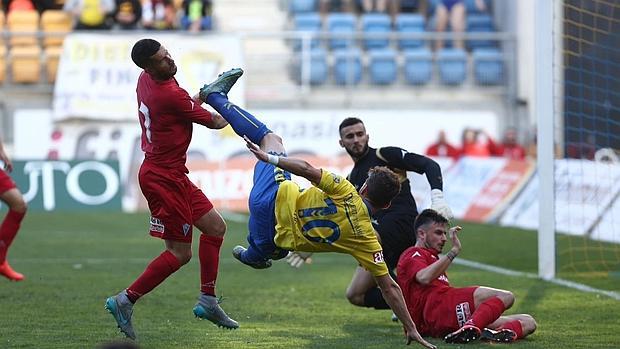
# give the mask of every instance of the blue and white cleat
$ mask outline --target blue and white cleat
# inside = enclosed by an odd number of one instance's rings
[[[199,318],[210,321],[219,327],[230,329],[237,329],[240,325],[228,316],[219,305],[221,300],[213,296],[202,294],[199,298],[198,302],[193,309],[194,315]]]
[[[245,261],[242,256],[243,254],[246,250],[247,249],[242,246],[238,245],[233,248],[232,253],[234,258],[247,265],[255,269],[263,269],[270,268],[272,265],[272,260],[270,259],[265,259],[260,261],[252,262]]]
[[[117,295],[107,298],[105,305],[105,309],[112,314],[117,323],[119,329],[123,333],[130,339],[135,340],[136,336],[132,324],[131,319],[133,311],[133,303],[130,302],[126,295],[123,291]]]
[[[243,73],[243,70],[240,68],[235,68],[228,71],[221,73],[218,78],[209,84],[205,84],[200,91],[199,96],[202,101],[206,102],[208,95],[212,93],[221,93],[225,95],[229,92],[232,87]]]

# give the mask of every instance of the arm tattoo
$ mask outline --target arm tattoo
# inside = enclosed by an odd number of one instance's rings
[[[446,255],[450,260],[451,261],[455,260],[454,259],[457,255],[454,251],[450,250],[452,251],[449,251]]]

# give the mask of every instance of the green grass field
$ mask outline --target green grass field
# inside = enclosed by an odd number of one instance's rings
[[[229,230],[222,252],[218,292],[224,299],[223,308],[241,324],[236,331],[222,330],[205,321],[195,319],[191,311],[198,293],[198,260],[192,261],[137,304],[134,314],[134,324],[141,348],[393,348],[405,345],[401,327],[390,321],[390,312],[359,308],[348,304],[344,294],[356,263],[347,255],[323,254],[315,256],[313,264],[295,271],[282,261],[270,269],[257,271],[240,264],[229,255],[232,245],[245,242],[245,224],[229,222]],[[147,237],[147,214],[53,214],[29,213],[9,255],[12,265],[27,276],[27,281],[16,283],[0,280],[0,348],[94,348],[98,343],[121,338],[111,317],[103,308],[105,298],[123,289],[141,273],[148,262],[162,250],[162,240]],[[449,271],[450,281],[457,286],[479,284],[512,290],[518,299],[509,313],[530,313],[538,320],[539,330],[526,340],[511,344],[509,348],[620,348],[620,302],[606,297],[554,285],[535,279],[505,276],[454,265]],[[518,270],[536,272],[536,236],[531,232],[465,223],[462,238],[464,249],[459,257]],[[611,273],[592,278],[586,273],[574,273],[571,268],[578,264],[572,256],[568,266],[559,264],[560,275],[601,288],[619,291],[620,280]],[[433,338],[432,342],[443,348],[458,348]],[[490,344],[477,343],[465,346],[469,348],[488,348]],[[613,265],[613,246],[611,270],[618,270],[618,264]],[[560,238],[560,246],[568,243]]]

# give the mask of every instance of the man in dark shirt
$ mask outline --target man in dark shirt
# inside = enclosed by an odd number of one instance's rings
[[[425,174],[431,187],[431,207],[449,219],[453,218],[452,213],[443,197],[441,169],[437,163],[431,159],[422,155],[410,153],[400,147],[393,147],[373,148],[368,146],[369,136],[362,121],[357,118],[347,118],[339,125],[340,139],[340,144],[352,158],[355,164],[347,179],[359,190],[368,177],[369,170],[377,166],[387,166],[401,178],[401,191],[392,201],[390,207],[379,212],[374,215],[373,224],[384,250],[384,257],[392,277],[401,253],[406,249],[415,244],[415,232],[413,228],[414,221],[418,213],[416,204],[411,192],[410,182],[407,178],[407,171],[413,171],[420,174]],[[354,305],[379,309],[389,309],[370,273],[362,267],[358,266],[346,292],[347,299]],[[292,252],[287,259],[291,265],[299,267],[309,255]]]

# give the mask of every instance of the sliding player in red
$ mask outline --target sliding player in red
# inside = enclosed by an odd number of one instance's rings
[[[13,164],[7,155],[1,142],[0,143],[0,159],[4,164],[4,170],[0,170],[0,200],[8,206],[9,210],[0,227],[0,274],[12,281],[20,281],[24,279],[23,275],[13,270],[7,260],[7,253],[19,229],[24,216],[26,212],[27,206],[21,193],[14,182],[6,172],[11,172],[13,168]]]
[[[533,317],[527,314],[501,315],[514,304],[514,294],[508,291],[481,286],[459,288],[451,287],[445,272],[462,249],[458,234],[462,227],[453,227],[448,232],[448,220],[433,210],[427,209],[417,216],[414,226],[417,237],[416,245],[404,251],[400,258],[397,269],[397,278],[406,300],[408,310],[423,336],[443,337],[447,343],[466,343],[479,339],[495,342],[511,342],[524,337],[534,332],[537,326]],[[445,255],[439,256],[447,240],[449,234],[453,248]]]
[[[153,289],[190,260],[192,255],[191,246],[193,225],[201,231],[198,253],[200,266],[201,293],[193,310],[196,316],[210,321],[219,326],[227,328],[237,328],[238,324],[221,309],[215,291],[220,249],[226,229],[224,220],[202,191],[193,184],[187,176],[188,170],[185,165],[186,153],[192,137],[193,122],[214,129],[220,129],[229,124],[218,114],[209,112],[201,107],[202,102],[197,95],[191,98],[186,91],[180,87],[174,76],[177,71],[177,66],[167,50],[157,41],[150,39],[141,39],[133,46],[131,57],[135,64],[144,70],[139,77],[137,88],[137,99],[140,125],[142,129],[142,149],[146,155],[139,172],[139,184],[151,210],[150,235],[164,239],[165,250],[149,264],[144,272],[125,290],[107,299],[105,307],[114,317],[120,329],[128,338],[136,339],[131,320],[134,303]],[[228,89],[235,83],[232,79]]]

